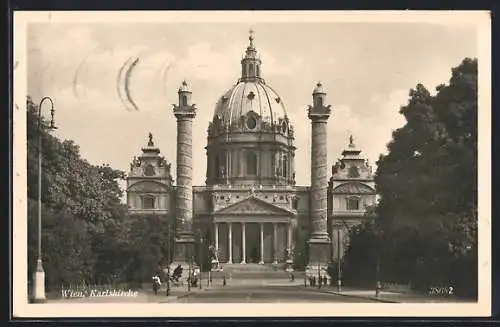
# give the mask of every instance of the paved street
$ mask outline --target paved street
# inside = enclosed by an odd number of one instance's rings
[[[373,303],[374,301],[367,299],[346,297],[324,292],[321,292],[316,289],[308,289],[295,285],[288,286],[276,285],[254,285],[250,286],[244,285],[239,285],[228,287],[221,287],[198,291],[184,297],[180,297],[176,302],[183,303],[295,303],[299,302],[316,303],[338,302],[359,303]]]
[[[305,288],[301,280],[290,281],[285,279],[269,279],[265,280],[245,279],[228,279],[225,287],[220,279],[215,279],[209,288],[203,281],[202,290],[194,286],[188,294],[187,287],[173,287],[169,297],[165,297],[165,289],[161,290],[159,294],[155,296],[151,289],[146,288],[138,291],[135,296],[115,297],[100,297],[62,298],[57,293],[55,298],[51,297],[47,302],[66,303],[160,303],[281,303],[295,303],[299,302],[316,303],[374,303],[378,302],[429,303],[471,302],[453,297],[437,297],[420,294],[382,291],[379,298],[375,298],[374,290],[365,290],[346,288],[339,294],[334,287],[323,288],[319,289],[310,287]]]

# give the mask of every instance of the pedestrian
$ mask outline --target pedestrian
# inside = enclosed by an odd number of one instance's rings
[[[321,288],[322,284],[322,278],[320,275],[318,278],[318,288]]]
[[[224,274],[223,279],[223,286],[226,286],[226,277]]]
[[[158,291],[161,285],[161,281],[158,275],[159,274],[155,274],[152,278],[152,283],[154,294],[157,295],[158,293]]]
[[[291,281],[294,282],[295,276],[294,278],[294,273],[292,273],[291,276]]]
[[[326,287],[328,283],[328,279],[327,276],[323,276],[323,283]]]

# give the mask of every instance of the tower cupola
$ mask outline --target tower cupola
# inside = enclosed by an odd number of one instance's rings
[[[242,71],[242,75],[240,81],[254,81],[257,79],[261,80],[261,65],[262,63],[259,55],[255,47],[254,43],[253,30],[250,30],[249,43],[244,56],[241,61]]]
[[[318,82],[312,93],[313,97],[313,103],[315,107],[323,107],[324,102],[325,104],[326,93],[323,88],[323,86],[321,82]]]
[[[185,79],[179,88],[178,92],[179,100],[179,107],[186,107],[191,105],[191,99],[192,93],[191,89],[187,83]]]

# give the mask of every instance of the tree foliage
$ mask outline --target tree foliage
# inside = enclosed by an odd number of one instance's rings
[[[82,280],[93,281],[104,275],[108,276],[121,265],[122,250],[128,236],[125,229],[126,209],[120,199],[122,195],[118,182],[125,174],[106,165],[93,165],[81,158],[78,146],[69,140],[60,141],[49,133],[47,120],[41,118],[41,133],[38,133],[38,106],[28,97],[27,102],[27,155],[28,221],[28,273],[33,273],[37,255],[38,216],[37,212],[38,190],[38,136],[42,141],[42,190],[41,194],[42,210],[42,257],[46,273],[48,290],[63,283],[78,282]]]
[[[351,245],[346,258],[346,265],[352,270],[373,269],[373,260],[366,260],[367,251],[363,262],[363,252],[376,247],[383,279],[398,282],[407,282],[424,291],[432,286],[453,286],[457,292],[466,295],[475,295],[477,291],[477,60],[465,58],[459,66],[452,69],[452,75],[447,85],[441,85],[436,88],[437,93],[433,96],[421,83],[409,92],[409,102],[399,110],[406,120],[406,124],[394,132],[392,140],[388,145],[388,154],[380,157],[375,179],[377,190],[381,198],[376,210],[377,220],[375,224],[364,225],[352,233]],[[374,280],[375,275],[357,278]]]

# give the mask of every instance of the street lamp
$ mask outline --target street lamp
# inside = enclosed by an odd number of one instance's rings
[[[202,235],[202,233],[200,229],[198,229],[199,237],[199,247],[198,251],[199,255],[198,257],[199,263],[199,289],[202,289],[202,267],[203,263],[202,256],[203,256],[202,247],[204,243],[204,239]]]
[[[337,291],[340,292],[341,292],[342,288],[342,278],[341,259],[341,254],[340,247],[341,243],[340,238],[340,224],[337,229],[337,267],[338,271],[337,286]]]
[[[45,290],[45,274],[42,261],[41,241],[42,217],[41,211],[42,203],[41,199],[42,187],[42,180],[41,176],[42,172],[42,148],[41,125],[42,120],[41,111],[43,103],[47,100],[51,105],[51,118],[49,130],[53,130],[57,129],[54,122],[54,118],[55,110],[53,100],[49,97],[43,97],[40,102],[38,108],[38,127],[37,125],[38,139],[38,254],[36,271],[34,275],[34,283],[33,287],[34,301],[36,303],[42,303],[46,301]]]
[[[380,272],[380,261],[381,243],[382,245],[381,236],[381,231],[377,229],[376,233],[377,237],[377,253],[376,272],[376,283],[375,296],[380,298],[380,294],[382,286]]]
[[[171,237],[171,230],[172,228],[170,222],[168,222],[167,239],[168,244],[167,249],[167,276],[166,295],[169,296],[170,294],[170,277],[171,254],[171,244],[172,246]]]
[[[192,276],[192,274],[193,256],[191,255],[189,256],[188,271],[188,292],[192,291],[191,290]]]

